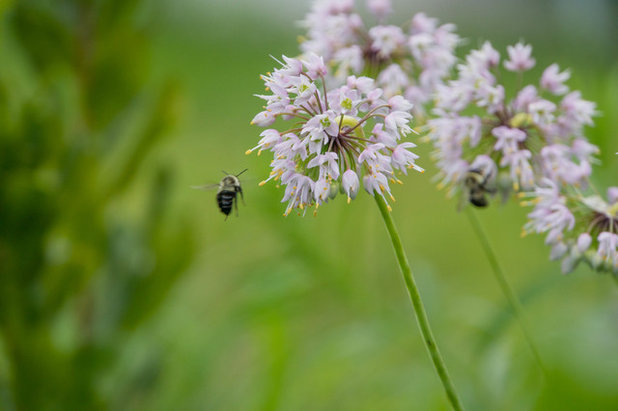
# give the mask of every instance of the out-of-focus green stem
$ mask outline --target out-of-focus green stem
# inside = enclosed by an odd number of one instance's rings
[[[507,300],[511,306],[514,314],[518,321],[528,345],[542,371],[546,374],[546,371],[538,351],[529,331],[522,306],[506,277],[498,261],[495,253],[492,248],[487,236],[480,223],[474,211],[468,207],[466,211],[467,215],[475,233],[480,242],[492,269],[494,276]]]
[[[456,392],[445,365],[430,327],[428,319],[424,307],[407,258],[403,248],[402,243],[387,205],[384,199],[379,195],[374,195],[375,199],[382,216],[391,239],[394,250],[416,315],[417,323],[421,332],[426,347],[452,407],[456,411],[463,410],[463,407]]]

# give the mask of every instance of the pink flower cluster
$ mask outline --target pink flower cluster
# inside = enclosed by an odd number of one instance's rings
[[[535,204],[534,210],[528,215],[529,220],[524,227],[524,233],[534,232],[539,233],[547,233],[545,242],[551,247],[550,259],[562,259],[562,271],[566,273],[572,271],[580,261],[586,261],[592,268],[602,271],[611,271],[618,275],[618,187],[610,187],[607,192],[607,201],[596,195],[590,196],[584,196],[577,194],[565,195],[553,181],[545,179],[542,184],[532,192],[524,195],[531,198],[526,204]]]
[[[367,0],[367,6],[377,24],[367,26],[356,10],[354,0],[317,0],[302,24],[308,32],[299,45],[303,54],[297,59],[284,57],[280,67],[263,77],[268,94],[258,96],[266,101],[264,109],[251,122],[266,128],[254,150],[273,152],[272,171],[265,181],[274,180],[285,186],[286,215],[296,208],[317,207],[340,192],[354,199],[361,185],[372,195],[391,196],[389,182],[401,182],[394,173],[412,168],[422,171],[415,163],[417,156],[410,150],[416,145],[403,139],[412,131],[410,124],[413,114],[423,122],[439,168],[438,186],[448,187],[448,194],[462,193],[461,198],[478,207],[488,206],[488,197],[499,192],[505,201],[513,191],[532,198],[525,203],[535,206],[524,228],[525,232],[545,233],[552,259],[562,258],[563,271],[569,272],[582,260],[596,269],[618,273],[618,187],[609,188],[607,200],[581,194],[587,187],[597,149],[585,136],[584,128],[592,125],[597,106],[567,86],[571,74],[554,63],[544,69],[540,78],[527,83],[523,80],[536,65],[531,46],[521,42],[508,47],[504,57],[488,42],[470,52],[459,65],[453,52],[461,42],[452,24],[442,24],[422,13],[415,14],[406,28],[385,24],[385,19],[392,9],[390,0]],[[514,90],[505,91],[512,84],[517,84]],[[292,124],[282,132],[285,122]]]
[[[414,15],[408,29],[404,31],[400,26],[379,24],[371,26],[366,26],[359,14],[355,11],[353,0],[325,0],[315,2],[311,11],[302,23],[307,28],[307,35],[300,47],[303,52],[321,55],[328,66],[334,67],[334,77],[343,82],[350,75],[367,75],[375,78],[378,86],[382,88],[386,97],[401,95],[415,103],[415,112],[424,115],[423,105],[430,102],[437,85],[442,83],[450,74],[452,68],[456,61],[454,51],[460,40],[454,32],[455,26],[451,24],[439,25],[437,20],[420,13]],[[374,0],[368,2],[369,11],[381,22],[391,10],[390,0]]]
[[[424,171],[414,163],[418,156],[410,151],[416,144],[400,141],[412,131],[410,125],[412,104],[399,95],[386,99],[372,78],[349,76],[344,85],[328,90],[326,85],[327,69],[321,57],[311,53],[305,60],[284,57],[280,67],[262,78],[269,94],[257,96],[266,101],[265,110],[255,116],[252,123],[264,127],[270,127],[278,119],[293,123],[283,131],[273,128],[268,128],[260,134],[262,138],[257,146],[246,152],[269,150],[273,153],[272,170],[269,177],[261,185],[270,180],[280,181],[286,188],[282,202],[288,202],[285,216],[295,208],[304,210],[311,205],[317,207],[335,196],[340,191],[346,194],[349,202],[357,195],[361,179],[363,186],[368,193],[392,197],[388,181],[402,183],[395,175],[396,170],[406,174],[408,168]]]
[[[508,73],[501,72],[501,56],[487,41],[480,49],[474,50],[467,56],[466,61],[457,67],[457,76],[446,84],[438,85],[433,113],[435,117],[428,121],[429,139],[433,142],[440,173],[441,184],[451,186],[451,194],[459,188],[467,173],[475,168],[474,164],[479,158],[492,160],[498,174],[488,177],[496,180],[505,194],[511,187],[516,191],[533,189],[542,179],[547,178],[559,185],[585,186],[591,171],[591,163],[598,148],[589,143],[583,133],[584,126],[591,125],[595,110],[595,104],[582,99],[578,91],[569,92],[569,88],[564,84],[570,75],[568,71],[561,72],[555,63],[544,70],[538,85],[529,84],[516,91],[512,99],[506,99],[505,87],[498,81]],[[535,65],[530,46],[519,43],[508,48],[508,58],[502,63],[505,70],[515,72],[521,82],[524,73]]]

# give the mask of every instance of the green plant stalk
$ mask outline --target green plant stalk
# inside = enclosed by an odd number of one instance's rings
[[[417,323],[423,337],[423,340],[428,351],[436,371],[441,381],[449,401],[453,409],[457,411],[463,410],[463,407],[450,378],[447,370],[430,327],[428,319],[422,301],[400,238],[385,200],[379,195],[374,196],[388,232],[390,236],[395,253],[416,315]]]
[[[467,207],[466,213],[474,231],[492,268],[492,272],[502,291],[509,303],[524,335],[524,337],[538,364],[545,375],[546,371],[539,353],[529,331],[522,306],[513,289],[507,279],[500,265],[486,234],[481,225],[474,211]]]

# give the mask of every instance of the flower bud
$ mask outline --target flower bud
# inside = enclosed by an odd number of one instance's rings
[[[588,249],[590,245],[592,240],[591,236],[587,233],[583,233],[581,234],[580,234],[577,240],[577,248],[579,252],[583,253]]]

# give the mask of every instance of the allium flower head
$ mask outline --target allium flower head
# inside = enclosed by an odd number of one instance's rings
[[[569,71],[559,72],[558,66],[554,64],[546,69],[540,81],[541,89],[529,84],[518,90],[506,92],[499,80],[509,73],[500,72],[500,55],[487,41],[480,49],[471,51],[464,63],[457,67],[458,75],[446,85],[437,87],[434,113],[438,117],[428,121],[429,139],[434,142],[435,153],[440,171],[440,185],[449,186],[449,194],[456,193],[468,173],[473,169],[472,165],[478,156],[486,156],[493,160],[497,169],[498,190],[504,197],[511,191],[530,191],[546,177],[559,186],[572,185],[585,187],[591,172],[590,165],[598,149],[587,141],[583,133],[584,126],[592,124],[592,118],[595,114],[595,104],[581,99],[580,92],[575,91],[568,94],[568,88],[564,83],[569,77]],[[503,65],[507,70],[521,72],[533,66],[535,61],[531,56],[531,47],[519,43],[508,48],[508,59]]]
[[[262,132],[258,145],[246,152],[268,150],[273,153],[272,170],[269,177],[259,185],[271,180],[278,181],[286,187],[283,202],[289,202],[284,215],[288,214],[295,208],[303,210],[311,206],[319,206],[335,196],[340,191],[346,194],[349,203],[357,195],[361,180],[366,191],[373,195],[389,196],[393,200],[388,182],[402,183],[396,176],[396,172],[406,173],[411,168],[423,172],[415,162],[418,157],[409,150],[416,146],[408,141],[401,141],[413,131],[410,127],[412,104],[400,95],[386,99],[370,78],[349,76],[345,84],[328,90],[326,82],[327,72],[321,58],[311,54],[307,59],[300,60],[285,57],[281,67],[262,77],[270,94],[257,96],[266,101],[265,110],[257,114],[252,123],[264,127],[271,126],[278,118],[292,124],[285,130],[270,128]]]
[[[334,68],[334,77],[341,85],[349,75],[359,76],[365,74],[376,78],[378,87],[382,88],[386,97],[402,95],[415,103],[415,113],[424,114],[423,104],[431,102],[431,97],[438,85],[443,83],[456,61],[454,50],[460,42],[459,38],[454,32],[456,27],[451,24],[439,25],[436,19],[429,18],[423,13],[416,14],[411,21],[409,30],[405,31],[398,26],[382,24],[385,16],[391,9],[389,0],[368,0],[367,7],[381,24],[366,26],[355,10],[352,1],[327,0],[314,2],[311,11],[302,23],[307,29],[307,34],[300,46],[303,53],[313,53],[323,56],[327,66]]]
[[[596,270],[613,272],[618,275],[618,187],[609,187],[606,201],[597,195],[584,196],[575,191],[571,192],[560,192],[558,187],[552,180],[546,179],[534,191],[525,195],[529,200],[523,203],[528,205],[534,204],[534,209],[528,216],[529,220],[524,227],[524,234],[532,232],[541,233],[547,233],[546,244],[552,247],[551,259],[562,259],[562,270],[566,273],[574,269],[580,261],[584,261]]]

